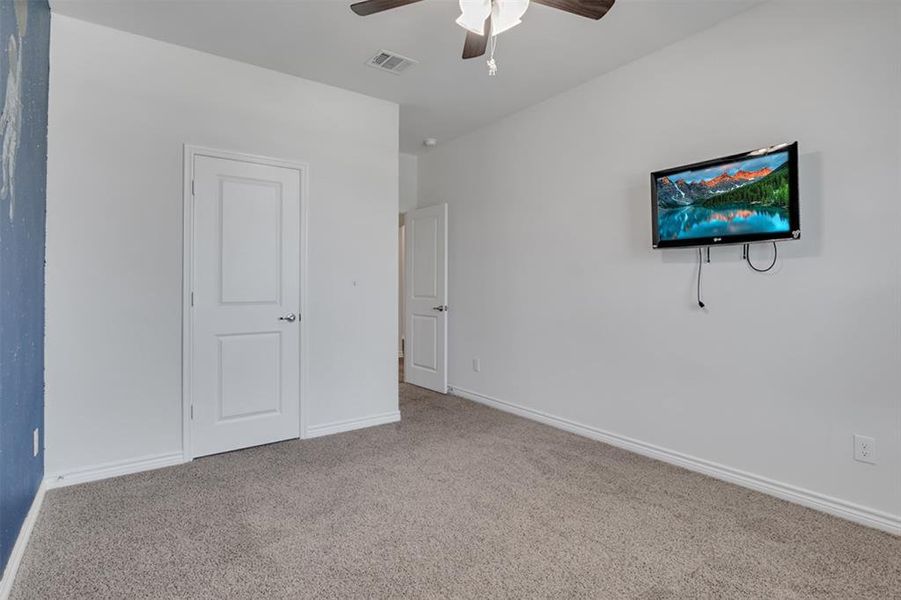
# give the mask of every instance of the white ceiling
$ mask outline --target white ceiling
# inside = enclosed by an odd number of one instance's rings
[[[430,0],[363,18],[351,13],[348,0],[56,0],[51,5],[58,13],[398,102],[401,107],[401,151],[418,153],[426,136],[444,142],[568,89],[711,26],[760,2],[756,0],[619,0],[607,16],[597,22],[538,5],[531,5],[520,26],[500,36],[497,48],[498,76],[490,79],[484,59],[461,60],[464,31],[453,22],[459,13],[457,0]],[[381,48],[419,60],[419,64],[400,76],[367,67],[364,63]]]

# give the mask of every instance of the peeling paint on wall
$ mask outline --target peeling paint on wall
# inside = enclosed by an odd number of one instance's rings
[[[33,431],[40,431],[39,450],[43,445],[44,387],[44,279],[45,229],[50,12],[46,0],[0,0],[0,93],[4,93],[0,125],[0,205],[4,210],[0,214],[0,571],[4,568],[43,476],[43,452],[33,453]]]
[[[27,33],[28,11],[28,1],[18,0],[13,2],[16,19],[16,31],[9,35],[7,47],[8,71],[3,109],[0,115],[0,138],[2,145],[0,152],[0,199],[9,201],[9,218],[11,222],[14,218],[15,202],[15,168],[21,131],[22,111],[21,83],[22,73],[22,53],[23,39]]]

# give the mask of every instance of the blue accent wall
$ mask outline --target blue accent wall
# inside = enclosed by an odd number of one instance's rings
[[[0,101],[3,107],[0,119],[0,570],[5,568],[23,522],[43,477],[43,439],[39,456],[33,457],[32,431],[39,427],[43,438],[44,392],[44,279],[45,229],[50,13],[46,0],[26,1],[0,0]]]

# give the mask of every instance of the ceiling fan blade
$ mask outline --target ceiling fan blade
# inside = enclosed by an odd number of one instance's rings
[[[464,59],[469,59],[478,57],[484,55],[487,49],[488,42],[490,38],[491,28],[490,16],[486,19],[484,27],[485,35],[479,35],[467,30],[462,57]]]
[[[615,3],[615,0],[531,0],[536,3],[544,5],[577,15],[597,20],[605,16]]]
[[[391,9],[397,8],[422,1],[423,0],[365,0],[351,5],[351,10],[359,16],[365,16]]]

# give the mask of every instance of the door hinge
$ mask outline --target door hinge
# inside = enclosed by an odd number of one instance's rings
[[[196,181],[192,180],[191,185],[191,195],[194,196],[195,194],[195,182]]]
[[[194,304],[194,293],[192,290],[190,297],[190,304],[193,308]]]
[[[194,410],[193,403],[190,407],[190,419],[193,420],[194,418]]]

